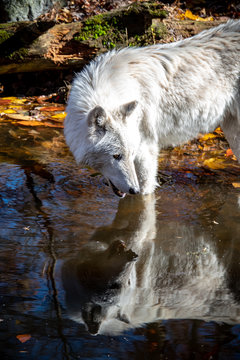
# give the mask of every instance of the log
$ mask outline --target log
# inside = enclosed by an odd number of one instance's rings
[[[71,69],[71,71],[81,69],[84,64],[98,54],[113,48],[117,48],[125,46],[139,46],[162,42],[163,43],[173,41],[193,35],[203,30],[213,26],[218,25],[221,21],[211,21],[201,22],[189,20],[173,20],[169,18],[163,4],[155,2],[150,2],[142,3],[138,2],[122,8],[91,17],[82,22],[63,23],[59,24],[52,22],[43,22],[37,21],[0,24],[0,75],[7,74],[45,71],[52,70]]]

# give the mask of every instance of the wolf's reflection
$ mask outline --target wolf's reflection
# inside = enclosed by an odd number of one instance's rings
[[[128,197],[120,201],[118,211],[112,225],[97,230],[90,240],[88,244],[84,246],[75,258],[65,263],[62,270],[63,283],[66,293],[66,301],[70,317],[74,320],[86,325],[90,333],[118,334],[127,329],[135,327],[161,319],[177,318],[210,320],[231,322],[240,321],[240,311],[227,284],[227,273],[226,259],[221,260],[216,249],[216,242],[212,241],[203,231],[177,222],[161,221],[161,226],[156,227],[155,195],[140,197]]]

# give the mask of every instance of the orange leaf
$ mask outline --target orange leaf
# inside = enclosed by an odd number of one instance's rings
[[[42,122],[33,120],[31,121],[19,121],[14,123],[16,124],[26,126],[34,127],[41,126],[50,127],[63,128],[65,127],[61,124],[57,123],[52,124],[54,123],[46,122],[47,121]]]
[[[28,120],[24,120],[22,121],[18,121],[17,124],[18,124],[26,126],[35,126],[33,127],[38,126],[43,126],[43,123],[39,121],[31,120],[33,121]]]
[[[220,135],[223,135],[223,132],[221,128],[219,127],[215,129],[214,132]]]
[[[226,155],[227,157],[232,156],[234,155],[233,151],[229,148],[228,150],[227,148]]]
[[[240,188],[240,183],[239,182],[235,182],[231,184],[234,186],[232,187],[236,188]]]
[[[31,335],[29,334],[24,334],[20,335],[17,335],[16,338],[22,343],[24,343],[31,339]]]
[[[4,98],[0,98],[0,105],[5,105],[11,103],[11,100],[9,99]]]
[[[40,111],[51,112],[59,111],[63,111],[65,110],[65,106],[49,106],[47,107],[42,107],[39,109]]]

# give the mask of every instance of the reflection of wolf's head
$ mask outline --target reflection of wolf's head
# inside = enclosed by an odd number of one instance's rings
[[[145,323],[153,322],[159,319],[198,319],[222,321],[239,321],[238,306],[234,299],[234,295],[229,288],[227,272],[228,262],[226,265],[218,256],[216,246],[209,236],[200,229],[196,230],[184,224],[163,221],[157,232],[156,225],[155,200],[153,195],[141,197],[127,197],[120,201],[118,212],[111,226],[98,229],[89,241],[82,249],[75,258],[66,262],[63,266],[62,271],[63,284],[66,292],[66,302],[71,318],[76,321],[85,324],[89,332],[93,334],[118,334],[127,329],[141,326]]]

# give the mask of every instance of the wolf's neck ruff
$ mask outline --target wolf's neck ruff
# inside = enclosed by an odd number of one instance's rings
[[[67,142],[78,163],[88,164],[99,171],[110,181],[115,194],[135,194],[139,192],[145,194],[153,192],[157,184],[156,179],[158,154],[162,147],[179,145],[197,136],[199,132],[204,133],[211,131],[218,126],[222,127],[231,147],[238,159],[240,159],[240,20],[229,22],[201,33],[191,38],[171,44],[157,45],[141,48],[126,48],[118,51],[114,50],[98,57],[83,69],[74,80],[69,98],[64,130]],[[121,160],[114,159],[113,154],[121,154]]]

